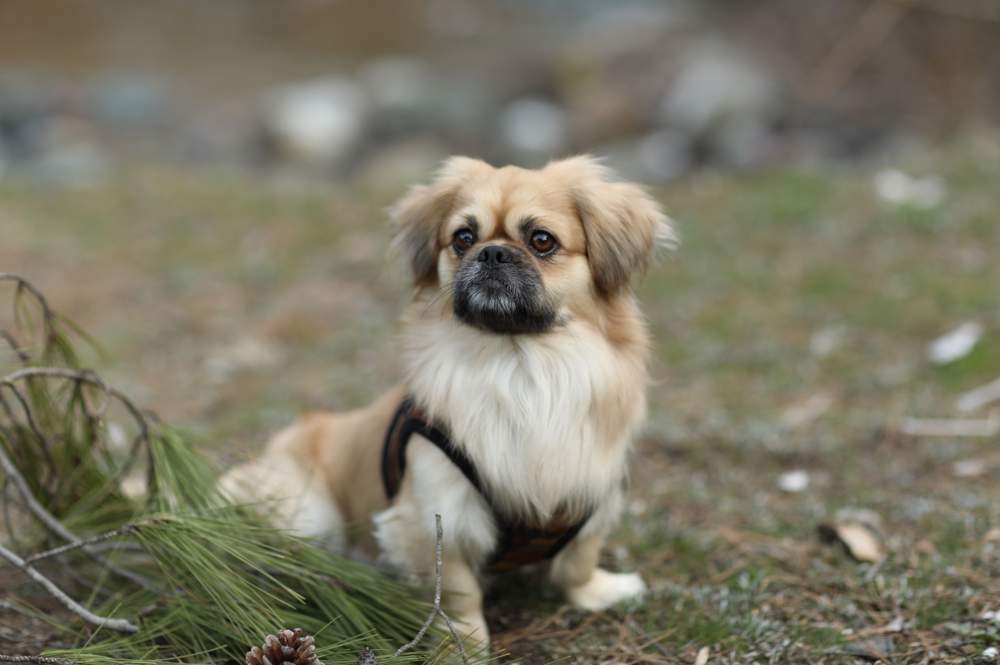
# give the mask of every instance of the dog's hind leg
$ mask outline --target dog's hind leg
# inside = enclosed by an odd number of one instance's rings
[[[563,589],[573,606],[592,611],[599,611],[624,600],[640,597],[646,590],[646,585],[637,573],[613,573],[598,567],[599,554],[604,541],[603,535],[581,535],[576,538],[557,556],[553,562],[550,574],[552,581]]]
[[[307,469],[291,452],[301,435],[300,426],[294,425],[277,435],[261,457],[235,467],[227,472],[219,481],[219,488],[224,495],[234,502],[248,505],[276,527],[284,529],[297,536],[318,539],[324,546],[337,551],[343,551],[346,539],[345,521],[322,476],[314,469]]]

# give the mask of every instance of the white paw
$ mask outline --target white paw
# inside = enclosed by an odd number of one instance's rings
[[[452,617],[451,618],[452,623],[457,633],[465,642],[468,645],[475,649],[480,649],[489,645],[490,639],[489,629],[482,614]],[[447,630],[446,626],[441,627]]]
[[[625,600],[637,598],[643,595],[648,589],[638,573],[613,573],[600,569],[596,569],[591,579],[586,583],[580,586],[568,589],[567,593],[570,601],[574,606],[591,611],[599,611]]]

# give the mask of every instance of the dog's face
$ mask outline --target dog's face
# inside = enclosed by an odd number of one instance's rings
[[[586,317],[630,289],[631,277],[647,267],[658,241],[672,239],[666,218],[655,201],[636,185],[609,181],[607,172],[590,157],[578,157],[551,163],[538,171],[514,167],[494,168],[482,161],[458,157],[447,161],[432,184],[414,188],[393,210],[400,227],[399,243],[409,258],[417,287],[435,289],[451,297],[453,315],[460,321],[481,330],[499,334],[542,334],[572,316]]]

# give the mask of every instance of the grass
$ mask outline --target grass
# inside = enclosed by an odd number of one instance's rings
[[[1000,644],[1000,626],[979,619],[984,610],[1000,608],[1000,459],[996,439],[942,440],[902,436],[897,425],[903,416],[949,417],[957,394],[1000,376],[1000,223],[1000,141],[980,136],[933,151],[901,157],[908,171],[939,174],[948,188],[944,203],[930,211],[889,205],[876,198],[871,181],[876,165],[849,168],[827,165],[738,176],[702,175],[658,192],[679,224],[684,246],[649,273],[640,293],[657,340],[649,433],[638,447],[630,508],[606,555],[609,567],[641,570],[653,590],[646,602],[593,616],[570,610],[534,576],[492,589],[487,605],[497,644],[529,664],[554,661],[689,662],[707,645],[715,662],[854,662],[849,652],[878,637],[891,637],[894,663],[973,662],[986,646]],[[390,235],[382,210],[396,193],[315,184],[294,186],[245,174],[136,169],[93,189],[52,193],[9,178],[0,184],[0,268],[25,273],[108,348],[103,370],[167,420],[181,424],[224,461],[243,457],[301,410],[360,405],[397,378],[395,318],[406,296],[405,273],[385,257]],[[891,554],[878,566],[856,562],[816,538],[816,526],[844,507],[868,508],[881,515]],[[980,321],[988,330],[973,353],[950,365],[936,366],[926,360],[927,343],[967,319]],[[812,483],[800,494],[783,493],[776,484],[780,474],[793,469],[807,469]],[[983,460],[985,472],[972,478],[954,475],[955,461]]]

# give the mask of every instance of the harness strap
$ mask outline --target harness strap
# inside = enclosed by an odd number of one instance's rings
[[[391,502],[399,492],[406,466],[406,447],[413,434],[420,434],[441,450],[483,497],[490,510],[499,530],[500,538],[497,548],[491,557],[489,567],[496,572],[505,572],[521,566],[553,557],[572,541],[589,519],[589,514],[579,521],[570,522],[561,511],[546,525],[532,526],[508,518],[499,511],[484,488],[474,464],[462,450],[454,445],[444,431],[433,424],[408,396],[401,403],[387,429],[383,447],[382,464],[383,484],[388,498]]]

